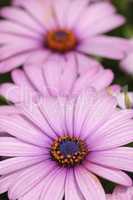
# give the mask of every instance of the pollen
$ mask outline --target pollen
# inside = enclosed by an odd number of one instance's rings
[[[60,166],[67,167],[75,167],[76,165],[80,165],[86,158],[88,154],[88,149],[84,141],[80,140],[79,138],[67,136],[62,136],[64,137],[60,137],[56,140],[53,143],[50,150],[50,153],[52,160],[56,161]]]
[[[73,32],[72,31],[62,30],[55,30],[53,31],[49,31],[47,34],[45,43],[46,47],[50,49],[59,53],[64,53],[74,50],[76,47],[78,42],[77,38]]]

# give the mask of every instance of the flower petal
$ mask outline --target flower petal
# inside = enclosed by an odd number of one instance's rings
[[[22,157],[12,158],[1,161],[0,162],[0,173],[1,175],[5,175],[10,173],[15,172],[18,170],[25,169],[23,168],[29,167],[33,165],[37,164],[44,160],[45,160],[44,157],[44,155],[40,156],[28,157]]]
[[[14,138],[8,137],[1,137],[0,140],[0,156],[12,157],[15,156],[17,157],[22,156],[22,157],[25,156],[37,156],[44,155],[44,157],[46,152],[45,149],[25,143],[22,142]]]
[[[42,133],[44,132],[42,132],[34,126],[24,119],[18,115],[14,115],[12,119],[10,116],[0,116],[0,126],[4,132],[6,132],[11,135],[17,138],[26,142],[28,142],[32,144],[44,147],[48,147],[47,146],[49,142],[49,138]]]
[[[79,188],[82,193],[82,194],[86,200],[87,198],[88,200],[88,196],[90,199],[97,200],[97,199],[101,200],[105,200],[106,198],[105,199],[105,194],[103,189],[102,186],[99,181],[96,177],[97,176],[95,176],[85,169],[83,168],[77,168],[75,171],[76,180]]]
[[[59,170],[59,169],[53,174],[55,175],[51,174],[53,173],[49,174],[49,178],[48,182],[45,183],[47,183],[44,187],[42,193],[40,197],[40,200],[49,199],[51,198],[51,194],[54,194],[54,200],[56,200],[63,199],[65,191],[64,192],[65,188],[65,184],[66,174],[67,173],[65,169]]]
[[[125,170],[133,172],[133,148],[125,147],[120,147],[122,148],[118,148],[110,150],[96,152],[92,152],[90,155],[88,159],[92,162],[109,167],[115,168],[118,169]]]
[[[24,195],[34,187],[38,184],[39,184],[41,180],[48,176],[54,169],[56,167],[51,163],[53,162],[45,161],[28,168],[18,176],[18,180],[13,182],[12,186],[9,189],[9,194],[8,192],[9,199],[18,199]]]
[[[84,40],[84,43],[82,40],[82,42],[78,47],[79,51],[89,54],[100,56],[102,56],[113,59],[118,59],[118,60],[123,58],[125,54],[128,47],[128,42],[124,39],[117,38],[109,36],[98,36],[96,37],[92,37]]]
[[[74,175],[74,171],[70,169],[69,171],[68,169],[67,175],[65,189],[65,199],[68,200],[74,199],[77,200],[81,200],[82,195],[79,190],[76,184],[75,176]]]
[[[119,170],[115,170],[117,169],[102,167],[104,166],[94,164],[94,163],[89,162],[85,165],[87,169],[93,173],[95,173],[97,175],[106,179],[122,185],[129,186],[133,185],[132,184],[132,181],[130,177],[125,173]]]

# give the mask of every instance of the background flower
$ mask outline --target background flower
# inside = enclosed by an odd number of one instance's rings
[[[0,94],[5,97],[8,101],[16,103],[23,102],[29,103],[29,104],[33,101],[39,100],[40,96],[51,96],[55,97],[62,96],[74,96],[78,95],[82,91],[90,87],[94,87],[98,91],[102,90],[109,86],[112,82],[114,77],[112,71],[108,69],[104,69],[99,63],[95,62],[90,63],[86,57],[82,55],[82,57],[77,55],[79,65],[77,65],[73,56],[68,60],[61,59],[59,63],[57,57],[56,57],[50,61],[46,61],[42,69],[42,63],[38,64],[38,63],[31,64],[31,63],[24,66],[23,70],[17,69],[12,72],[12,78],[15,83],[5,83],[0,86]],[[79,72],[83,72],[79,75]]]
[[[25,63],[30,56],[31,61],[37,54],[43,54],[45,59],[51,59],[51,55],[58,54],[59,59],[67,54],[69,60],[69,54],[77,55],[77,52],[81,54],[99,56],[114,59],[122,59],[128,46],[126,39],[103,35],[104,33],[108,32],[121,25],[125,22],[124,17],[116,13],[116,9],[110,4],[106,2],[97,3],[89,6],[88,1],[82,1],[78,0],[74,1],[65,0],[67,1],[57,0],[53,1],[37,0],[30,0],[28,1],[23,1],[21,4],[22,7],[17,6],[12,6],[3,8],[0,13],[4,19],[0,21],[0,29],[1,45],[0,52],[1,50],[0,59],[0,72],[6,72]],[[76,12],[72,11],[76,10]]]

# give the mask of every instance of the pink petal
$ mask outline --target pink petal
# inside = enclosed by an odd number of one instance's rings
[[[95,200],[99,199],[100,200],[105,200],[105,194],[103,189],[99,181],[96,177],[97,176],[95,176],[85,169],[83,168],[79,168],[78,170],[78,167],[75,171],[76,180],[79,188],[81,192],[85,199],[88,199],[88,197],[91,199]]]
[[[88,159],[92,162],[109,167],[115,168],[118,169],[125,170],[133,172],[133,150],[132,148],[124,147],[120,147],[122,148],[118,148],[110,150],[96,152],[92,152]]]
[[[133,53],[129,53],[126,58],[125,57],[121,63],[121,68],[125,71],[130,74],[133,74]]]
[[[12,58],[14,55],[14,58],[17,54],[19,57],[19,55],[27,53],[31,51],[32,52],[39,48],[40,48],[40,43],[39,45],[38,41],[34,41],[29,39],[25,40],[27,39],[20,39],[19,37],[19,42],[16,41],[16,39],[15,40],[14,44],[9,44],[4,46],[0,48],[1,52],[0,55],[0,59],[4,61],[5,60],[9,58]],[[15,42],[17,42],[17,44],[15,44]]]
[[[89,162],[85,165],[88,170],[97,175],[106,179],[122,185],[129,186],[133,185],[132,184],[132,181],[130,177],[125,173],[119,170],[118,170],[111,168],[106,168],[100,165],[97,165],[90,162]]]
[[[18,199],[24,195],[30,190],[38,184],[39,184],[41,180],[48,176],[51,171],[54,170],[55,166],[51,163],[53,162],[46,161],[44,162],[42,162],[26,169],[18,176],[18,180],[13,182],[12,186],[9,189],[9,194],[8,192],[9,198],[10,199]]]
[[[33,65],[34,64],[30,65],[25,65],[24,68],[25,73],[27,77],[30,81],[31,82],[33,87],[34,87],[34,90],[38,91],[40,95],[41,94],[43,96],[48,96],[49,94],[47,88],[47,86],[45,82],[43,77],[42,66],[43,66],[41,62],[40,64],[36,65],[37,64]]]
[[[15,23],[11,21],[9,21],[1,20],[0,24],[1,30],[0,28],[0,33],[5,33],[16,34],[20,36],[24,35],[22,36],[27,37],[25,36],[30,37],[35,39],[39,39],[40,38],[40,34],[37,34],[39,33],[32,31],[34,30],[31,30],[26,27],[22,26],[19,24]]]
[[[15,69],[17,70],[13,70],[11,73],[12,79],[16,85],[28,88],[32,91],[34,91],[33,85],[31,84],[23,70],[19,69]]]
[[[17,171],[17,172],[6,175],[0,177],[0,193],[4,193],[8,191],[9,188],[15,180],[17,181],[18,174],[19,176],[21,174],[23,170],[19,171]]]
[[[65,19],[66,11],[67,9],[69,4],[70,4],[69,0],[67,1],[57,0],[55,1],[51,1],[52,5],[53,5],[53,9],[56,17],[57,22],[60,27],[63,27],[65,25],[65,21],[66,17]]]
[[[18,157],[20,156],[24,157],[22,156],[37,156],[44,155],[45,153],[45,149],[34,146],[20,141],[14,138],[8,137],[1,137],[0,140],[0,154],[1,156],[5,156],[9,157],[18,156]]]
[[[105,93],[99,93],[98,96],[97,100],[96,98],[95,100],[92,107],[89,111],[86,117],[82,130],[82,137],[88,137],[88,142],[92,140],[90,139],[95,137],[95,131],[99,130],[100,127],[105,123],[107,119],[109,119],[111,115],[115,112],[116,105],[117,103],[115,98],[113,98],[107,94]],[[91,141],[89,144],[91,143],[91,145],[93,144]]]
[[[65,190],[65,199],[68,200],[73,199],[77,200],[81,200],[82,195],[81,194],[76,184],[76,180],[75,179],[73,170],[69,169],[71,170],[68,170],[66,179]]]
[[[74,57],[68,57],[68,60],[66,61],[63,59],[57,57],[57,59],[52,58],[50,61],[46,62],[46,63],[43,69],[45,81],[49,91],[53,96],[65,95],[65,96],[69,95],[72,89],[74,82],[75,81],[77,77],[77,73],[75,63]],[[69,82],[68,80],[69,78]]]
[[[1,175],[5,175],[16,171],[19,170],[23,169],[27,167],[29,167],[36,164],[40,163],[40,162],[45,160],[43,154],[42,156],[26,157],[22,157],[12,158],[1,161],[0,162],[0,173]]]
[[[47,120],[43,115],[43,114],[41,110],[40,111],[38,105],[36,104],[31,103],[31,106],[27,105],[20,105],[18,108],[24,117],[25,117],[37,127],[41,129],[42,132],[46,135],[51,138],[55,138],[56,135],[52,128],[50,126]],[[44,104],[43,105],[44,107]]]
[[[15,116],[12,117],[14,118],[10,118],[10,116],[0,116],[0,127],[2,127],[2,130],[15,137],[26,142],[32,143],[32,144],[44,147],[47,146],[50,141],[48,137],[43,134],[43,132],[42,132],[27,121],[21,117],[17,115]],[[28,134],[28,138],[27,136]]]
[[[16,7],[4,7],[0,12],[1,16],[6,18],[19,24],[23,26],[25,26],[29,29],[33,29],[32,30],[37,32],[44,33],[44,31],[43,27],[39,24],[29,15],[23,10]]]
[[[0,95],[4,96],[9,103],[12,102],[16,103],[25,102],[28,104],[29,104],[37,98],[37,93],[35,91],[31,91],[31,89],[30,88],[26,86],[27,87],[22,86],[18,86],[12,83],[5,83],[0,86]]]
[[[66,133],[64,123],[64,116],[65,112],[64,114],[65,108],[64,110],[65,99],[63,98],[54,99],[50,98],[45,98],[47,99],[42,100],[42,102],[40,101],[39,105],[41,112],[49,125],[55,134],[56,135],[58,136],[64,134],[62,133]]]
[[[2,115],[9,115],[7,116],[14,114],[18,114],[19,112],[17,108],[13,106],[9,105],[10,106],[0,106],[0,115],[4,116]]]
[[[124,24],[125,20],[125,18],[124,17],[120,15],[115,14],[109,17],[106,17],[106,18],[100,21],[98,21],[100,22],[92,26],[93,27],[89,29],[89,25],[88,28],[87,26],[85,32],[82,36],[82,38],[89,37],[87,36],[92,36],[108,32]]]
[[[63,70],[64,66],[64,61],[59,59],[59,57],[54,57],[56,58],[52,58],[52,62],[51,60],[47,62],[46,63],[46,68],[45,65],[43,69],[44,77],[44,78],[46,82],[48,89],[52,96],[58,96],[60,93],[60,89],[61,85],[60,84],[61,74]]]
[[[125,110],[126,111],[122,110],[124,111],[119,111],[115,113],[114,114],[106,123],[98,129],[96,131],[92,136],[93,139],[89,138],[88,139],[89,144],[91,149],[99,150],[103,150],[110,149],[124,145],[129,143],[133,141],[133,134],[132,129],[133,131],[133,125],[132,120],[130,120],[132,117],[132,112]]]
[[[92,86],[91,85],[91,84],[94,77],[98,72],[99,68],[99,66],[94,66],[96,67],[91,67],[84,75],[79,77],[76,82],[74,86],[73,93],[76,94],[80,94],[81,91],[86,89]]]
[[[95,27],[95,25],[100,23],[107,18],[111,18],[109,17],[112,16],[115,12],[115,7],[112,6],[112,4],[110,4],[107,2],[100,2],[88,7],[89,8],[85,10],[78,22],[78,32],[82,33],[86,33],[84,32],[88,29],[92,29],[88,27]]]
[[[32,65],[36,66],[34,65],[38,66],[38,64],[40,68],[41,64],[43,68],[43,64],[44,65],[46,60],[50,57],[51,54],[50,51],[47,50],[43,48],[39,48],[38,50],[32,52],[30,56],[29,56],[27,60],[26,58],[26,66]]]
[[[133,187],[129,187],[117,186],[114,191],[112,196],[112,200],[116,198],[118,199],[116,200],[126,200],[124,199],[128,200],[132,200],[133,196]]]
[[[23,53],[19,55],[16,55],[12,57],[6,59],[0,62],[0,73],[4,73],[9,71],[15,68],[16,67],[18,67],[22,65],[27,59],[31,54],[31,52],[26,52],[28,53]]]
[[[54,23],[53,10],[52,10],[50,5],[51,5],[49,1],[44,1],[46,2],[40,1],[35,1],[29,0],[28,5],[26,1],[22,1],[24,2],[21,4],[34,19],[35,20],[43,27],[44,27],[44,30],[48,28],[54,28],[56,24]]]
[[[66,15],[64,16],[65,22],[64,22],[66,27],[71,28],[75,26],[75,24],[77,24],[79,19],[80,19],[81,16],[87,6],[88,2],[88,0],[80,1],[81,0],[77,0],[75,1],[69,2],[68,6],[66,8]],[[69,10],[69,15],[67,15],[67,10]],[[74,12],[75,11],[77,12]]]
[[[98,72],[95,77],[92,79],[92,83],[91,85],[99,91],[100,90],[104,89],[111,84],[114,78],[114,75],[112,71],[108,69],[103,69],[99,70],[99,74]]]
[[[86,39],[83,41],[81,43],[78,47],[79,51],[89,54],[100,56],[102,56],[113,59],[122,59],[124,56],[128,47],[128,42],[123,39],[113,37],[109,36],[96,36],[98,37],[93,37]]]
[[[75,53],[75,56],[78,70],[77,70],[80,76],[81,75],[85,73],[91,69],[91,68],[96,67],[101,67],[101,65],[95,60],[80,53]]]
[[[97,97],[95,90],[94,90],[90,88],[88,90],[82,91],[82,93],[77,97],[76,102],[74,106],[74,110],[73,112],[74,118],[73,116],[74,121],[74,132],[76,135],[80,135],[85,121],[87,116],[93,105],[94,104]],[[73,123],[73,120],[71,120],[72,121]]]
[[[65,183],[66,175],[67,173],[65,169],[59,170],[59,169],[53,174],[49,174],[49,178],[44,187],[42,191],[42,193],[40,197],[40,200],[49,199],[51,199],[51,194],[54,194],[54,200],[56,200],[63,199],[65,191],[64,192],[65,188]]]
[[[34,196],[34,200],[39,200],[40,196],[45,184],[45,179],[43,180],[41,180],[40,183],[39,183],[33,188],[31,189],[33,190],[31,190],[22,197],[18,199],[20,200],[31,200]]]
[[[74,136],[75,132],[74,131],[74,122],[73,124],[74,116],[75,102],[76,101],[75,98],[72,98],[68,101],[66,101],[65,108],[65,118],[64,116],[65,120],[65,123],[67,134],[71,136]]]

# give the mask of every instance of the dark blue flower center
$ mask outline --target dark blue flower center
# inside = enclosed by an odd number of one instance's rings
[[[63,141],[60,145],[60,149],[61,153],[65,156],[69,155],[73,155],[79,151],[79,144],[73,141]]]
[[[67,32],[63,31],[57,31],[56,33],[55,31],[55,36],[56,40],[61,41],[66,40],[68,36]]]
[[[82,164],[82,162],[84,162],[88,154],[88,148],[85,142],[85,141],[82,140],[78,138],[70,136],[61,136],[55,140],[51,146],[50,153],[50,157],[55,161],[61,166],[66,167],[74,167],[78,165]]]

